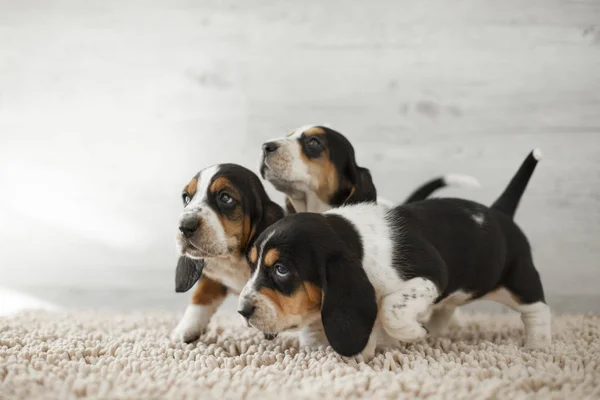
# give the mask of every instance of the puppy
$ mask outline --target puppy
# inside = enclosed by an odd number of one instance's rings
[[[319,126],[306,126],[293,131],[286,137],[269,141],[262,145],[263,152],[259,167],[262,177],[272,183],[276,189],[286,194],[286,205],[288,212],[321,212],[346,204],[355,204],[363,202],[378,202],[388,206],[393,205],[379,198],[369,170],[357,165],[354,149],[348,139],[338,132],[328,128]],[[480,186],[474,177],[456,174],[451,174],[427,182],[411,194],[405,202],[423,200],[440,188],[447,186]]]
[[[536,148],[526,159],[503,193],[491,207],[460,199],[434,199],[411,203],[388,209],[372,204],[349,205],[320,214],[302,213],[287,216],[266,229],[251,247],[248,258],[254,273],[239,297],[238,311],[254,327],[271,334],[301,328],[300,346],[329,343],[340,355],[351,356],[361,353],[368,358],[373,356],[376,347],[401,342],[411,342],[425,338],[429,330],[437,332],[447,323],[456,307],[473,300],[485,298],[498,301],[520,312],[526,331],[525,346],[535,348],[549,345],[551,340],[550,311],[545,302],[541,280],[534,266],[528,240],[512,218],[541,154]]]
[[[185,187],[182,194],[184,209],[179,219],[178,249],[181,255],[178,262],[176,278],[176,291],[180,292],[187,291],[198,281],[189,306],[180,322],[173,332],[172,337],[176,340],[187,342],[194,341],[203,333],[211,317],[222,303],[229,292],[239,293],[250,277],[250,271],[246,258],[247,251],[261,232],[267,227],[284,216],[283,209],[269,199],[259,178],[251,171],[239,165],[233,164],[219,164],[207,168],[199,172]]]

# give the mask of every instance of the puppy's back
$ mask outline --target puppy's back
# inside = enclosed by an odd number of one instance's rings
[[[508,245],[505,239],[505,231],[511,225],[516,226],[510,219],[494,210],[475,202],[462,199],[445,198],[425,200],[396,207],[388,211],[388,219],[395,237],[402,238],[394,242],[394,265],[406,280],[417,276],[429,278],[444,289],[441,297],[460,289],[471,293],[477,297],[492,289],[501,278],[508,259]],[[439,269],[438,256],[442,261],[445,268]]]

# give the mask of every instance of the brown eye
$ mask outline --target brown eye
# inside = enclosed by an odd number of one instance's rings
[[[191,196],[189,194],[185,193],[183,193],[182,196],[182,198],[184,206],[188,205],[191,200]]]
[[[288,276],[290,274],[290,270],[288,268],[281,264],[277,263],[275,266],[275,271],[278,276],[283,278]]]
[[[310,138],[308,142],[308,146],[314,149],[318,149],[321,148],[321,144],[318,139],[314,138]]]
[[[225,192],[221,192],[218,197],[219,201],[223,204],[229,206],[233,205],[235,202],[235,201],[229,194]]]

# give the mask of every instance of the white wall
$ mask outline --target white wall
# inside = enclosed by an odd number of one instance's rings
[[[529,150],[539,145],[546,156],[533,178],[516,218],[530,237],[549,295],[597,295],[600,291],[600,39],[600,2],[545,0],[516,1],[318,1],[286,2],[261,0],[241,1],[22,1],[0,0],[0,284],[41,292],[91,293],[95,290],[133,294],[137,290],[173,293],[174,239],[182,186],[200,169],[215,162],[236,162],[255,169],[260,142],[307,123],[326,123],[347,135],[356,147],[359,162],[372,170],[381,195],[398,201],[423,180],[448,171],[474,174],[485,186],[479,191],[447,190],[443,195],[458,195],[490,203],[503,188]]]

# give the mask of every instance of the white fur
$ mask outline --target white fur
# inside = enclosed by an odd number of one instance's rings
[[[471,218],[480,226],[484,224],[484,219],[485,221],[484,215],[481,213],[476,213],[471,215]]]
[[[242,255],[241,259],[237,260],[233,257],[226,256],[224,257],[213,257],[204,259],[205,265],[202,273],[209,278],[219,282],[236,292],[239,293],[250,278],[250,272],[246,261]]]
[[[269,140],[268,142],[275,142],[279,146],[276,159],[270,157],[265,159],[264,154],[261,155],[260,164],[267,167],[264,172],[265,179],[272,183],[276,189],[287,194],[298,212],[302,212],[307,210],[298,211],[295,202],[301,200],[305,201],[305,193],[309,191],[313,178],[310,174],[307,166],[302,160],[300,147],[298,141],[298,137],[304,131],[297,131],[286,137]],[[301,208],[303,206],[297,205]]]
[[[197,338],[205,331],[211,318],[222,303],[224,298],[217,301],[208,306],[189,304],[182,318],[177,326],[172,333],[171,336],[173,340],[188,342]]]
[[[436,285],[430,280],[423,278],[414,278],[404,282],[402,289],[386,296],[382,299],[379,311],[379,316],[384,330],[392,337],[403,342],[413,342],[424,338],[428,335],[421,322],[430,311],[431,306],[439,294]]]
[[[538,161],[539,161],[543,158],[543,154],[540,148],[535,148],[532,153],[534,158]]]
[[[460,174],[447,174],[442,178],[447,186],[460,187],[464,187],[477,188],[482,187],[478,180],[474,177],[468,175]]]
[[[364,253],[363,267],[379,298],[401,289],[404,282],[392,265],[393,249],[392,233],[386,215],[385,207],[368,203],[346,205],[326,212],[326,214],[336,214],[342,216],[354,224],[362,240]]]
[[[214,165],[204,169],[199,173],[196,192],[193,197],[189,204],[184,207],[184,210],[189,209],[194,209],[198,208],[206,201],[208,189],[211,183],[214,176],[218,173],[219,169],[219,165]]]
[[[318,213],[322,213],[331,209],[332,207],[328,204],[324,202],[312,191],[305,192],[306,211],[311,212]]]

